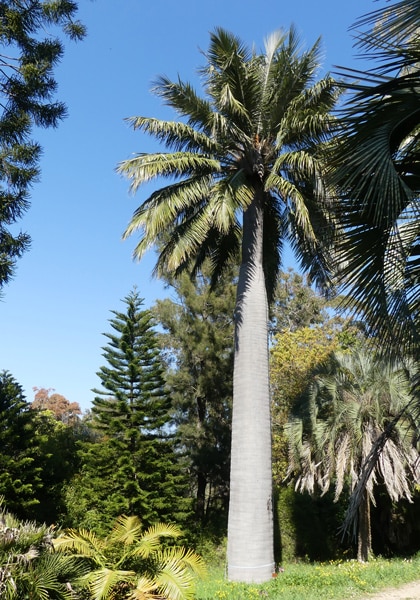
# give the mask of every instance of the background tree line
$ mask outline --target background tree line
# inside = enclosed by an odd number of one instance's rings
[[[232,339],[235,274],[233,269],[215,289],[204,275],[194,283],[188,276],[167,282],[173,299],[160,300],[149,310],[144,308],[139,292],[134,288],[122,301],[123,309],[113,310],[103,354],[104,365],[97,374],[101,382],[90,410],[82,416],[79,405],[50,390],[34,388],[34,401],[28,402],[10,372],[0,374],[0,436],[2,445],[0,491],[9,509],[20,518],[90,530],[105,536],[120,514],[139,515],[145,527],[157,522],[178,523],[193,544],[221,543],[226,533],[229,483],[230,425],[232,394]],[[272,441],[277,520],[276,529],[278,559],[306,556],[316,559],[331,558],[354,546],[350,540],[342,542],[337,535],[361,461],[384,427],[410,398],[409,375],[379,358],[374,362],[362,349],[369,342],[361,325],[341,316],[330,303],[312,289],[305,277],[290,270],[281,274],[271,314],[271,381],[273,422]],[[369,490],[369,548],[384,554],[418,551],[416,519],[420,504],[413,483],[418,481],[416,427],[409,414],[396,431],[395,444],[388,452],[392,472],[377,472]],[[370,422],[370,446],[359,440]],[[325,462],[322,458],[337,456],[337,464]]]

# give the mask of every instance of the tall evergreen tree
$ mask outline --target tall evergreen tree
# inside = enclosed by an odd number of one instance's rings
[[[9,229],[23,214],[29,206],[29,188],[37,177],[41,147],[31,139],[33,127],[56,127],[66,113],[65,105],[53,99],[57,85],[52,73],[63,53],[63,43],[46,30],[60,28],[70,39],[81,39],[86,29],[74,18],[77,11],[77,3],[69,0],[42,1],[38,0],[8,0],[0,2],[0,218],[0,288],[11,278],[16,260],[29,247],[30,237],[24,233],[16,234]]]
[[[20,386],[9,372],[3,371],[0,376],[0,495],[3,496],[9,508],[20,518],[31,518],[34,505],[38,504],[37,493],[41,487],[40,468],[35,463],[34,458],[37,452],[37,443],[33,418],[33,414]]]
[[[111,522],[121,513],[139,516],[143,524],[148,525],[158,520],[171,521],[180,519],[186,504],[182,503],[184,476],[180,473],[173,441],[173,430],[170,412],[171,401],[165,388],[164,373],[151,311],[142,309],[143,301],[135,289],[124,299],[126,312],[112,311],[115,317],[110,320],[113,332],[104,334],[109,341],[102,354],[108,363],[97,372],[103,388],[93,390],[97,395],[93,401],[92,414],[92,427],[101,435],[99,439],[85,446],[83,471],[85,488],[84,495],[90,499],[90,519],[94,506],[101,523]]]
[[[229,273],[215,288],[211,289],[208,269],[193,282],[186,273],[177,279],[165,277],[176,294],[175,299],[158,300],[153,310],[159,323],[163,328],[162,345],[165,350],[169,369],[168,382],[172,397],[179,441],[187,452],[196,501],[195,512],[200,525],[215,523],[219,526],[223,524],[228,504],[230,454],[230,436],[233,377],[233,316],[235,300],[235,289],[233,273]]]

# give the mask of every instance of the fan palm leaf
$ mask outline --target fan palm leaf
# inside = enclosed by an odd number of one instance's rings
[[[419,11],[419,1],[404,0],[364,16],[356,25],[371,28],[365,33],[359,34],[358,43],[378,65],[367,72],[343,70],[350,96],[343,110],[342,130],[336,149],[333,178],[343,200],[339,214],[343,234],[337,250],[338,260],[342,265],[340,280],[353,305],[363,314],[375,334],[380,332],[383,348],[397,353],[403,349],[415,355],[419,342],[419,328],[418,309],[419,289],[417,282],[419,277],[418,246],[420,174],[419,134],[420,130],[419,89],[420,46],[417,35]]]

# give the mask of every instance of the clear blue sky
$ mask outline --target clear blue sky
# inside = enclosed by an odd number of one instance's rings
[[[122,309],[121,301],[136,284],[148,307],[158,298],[170,294],[159,282],[151,279],[153,256],[147,256],[138,264],[131,260],[135,240],[121,241],[122,232],[143,195],[129,196],[127,182],[115,173],[115,166],[135,152],[153,150],[149,138],[129,130],[124,117],[143,115],[167,118],[172,116],[149,91],[153,80],[159,73],[196,82],[196,69],[204,63],[200,50],[207,50],[209,34],[216,26],[224,27],[260,49],[266,36],[272,31],[295,24],[306,47],[322,36],[325,54],[324,71],[335,65],[355,66],[353,43],[348,27],[362,14],[384,5],[384,1],[356,0],[341,3],[334,0],[212,0],[203,3],[198,0],[80,0],[80,17],[88,29],[87,39],[77,44],[66,42],[66,52],[57,72],[58,98],[67,102],[69,117],[55,130],[41,131],[38,138],[44,148],[41,179],[33,188],[31,209],[18,226],[32,235],[32,249],[19,261],[15,278],[4,290],[0,303],[0,370],[7,369],[22,386],[28,400],[33,401],[33,386],[51,388],[87,409],[93,397],[90,389],[100,384],[96,373],[104,361],[101,355],[106,340],[102,334],[109,331],[110,309]]]

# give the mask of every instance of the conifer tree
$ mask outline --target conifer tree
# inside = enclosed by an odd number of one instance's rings
[[[37,441],[34,432],[34,425],[29,405],[25,398],[21,387],[9,372],[3,371],[0,376],[0,496],[3,496],[9,508],[21,518],[31,518],[33,508],[38,502],[35,494],[41,485],[40,470],[35,464],[34,457],[37,451]]]
[[[0,289],[12,276],[15,262],[30,245],[30,237],[25,233],[15,233],[8,228],[24,214],[29,205],[29,191],[39,172],[40,145],[31,138],[34,127],[56,127],[66,113],[66,106],[54,98],[57,84],[53,76],[54,69],[63,54],[63,43],[53,35],[57,28],[71,39],[82,39],[86,30],[75,18],[78,3],[67,0],[44,1],[38,0],[8,0],[0,2],[0,216]]]
[[[139,516],[143,524],[147,526],[157,521],[181,521],[188,502],[183,500],[183,480],[174,445],[170,398],[165,388],[164,371],[151,312],[142,308],[143,301],[135,289],[124,299],[126,312],[112,311],[114,317],[109,321],[114,332],[104,334],[108,340],[103,355],[107,364],[101,367],[98,373],[103,388],[92,390],[97,394],[93,402],[92,413],[92,426],[99,436],[96,441],[86,444],[83,455],[84,460],[82,494],[88,501],[86,505],[89,513],[87,525],[96,529],[101,524],[112,522],[121,513]]]

